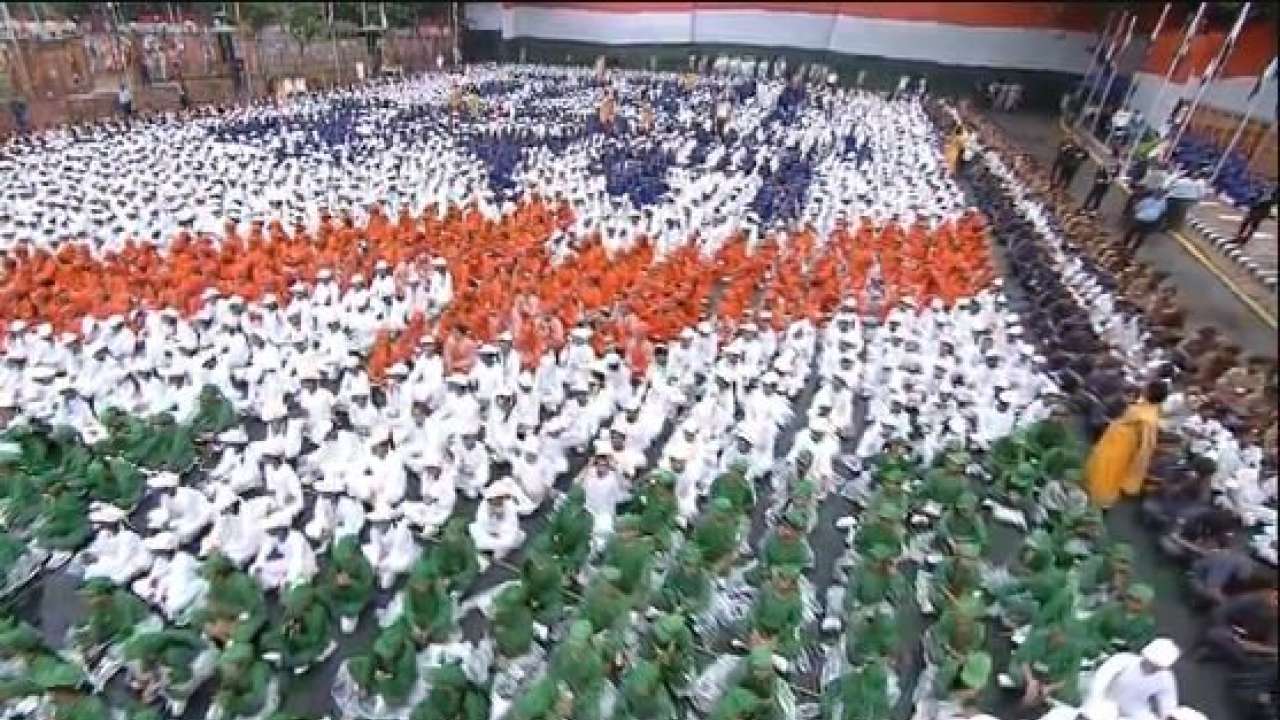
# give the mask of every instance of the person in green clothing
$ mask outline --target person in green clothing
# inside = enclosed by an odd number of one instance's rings
[[[761,589],[749,616],[751,626],[752,644],[767,643],[780,654],[789,657],[794,656],[801,648],[799,630],[803,622],[803,603],[797,583],[799,572],[794,567],[783,566],[774,570],[770,578]]]
[[[83,479],[83,489],[91,499],[111,504],[126,510],[131,510],[137,506],[146,488],[144,477],[136,467],[121,458],[96,458],[87,465]]]
[[[1084,630],[1073,621],[1036,627],[1013,653],[1009,662],[1008,674],[1014,689],[1023,691],[1022,706],[1029,708],[1037,707],[1052,698],[1069,705],[1078,705],[1080,701],[1078,679],[1088,640]]]
[[[576,696],[567,684],[550,675],[536,681],[515,700],[509,713],[510,720],[567,720],[575,716]]]
[[[734,510],[732,502],[728,498],[718,497],[712,501],[710,509],[694,529],[693,540],[701,552],[704,561],[715,575],[720,575],[730,567],[737,552],[741,540],[742,522],[742,515]]]
[[[86,606],[87,613],[84,620],[72,630],[71,637],[74,645],[88,664],[96,663],[98,659],[111,645],[125,641],[132,635],[136,628],[149,614],[145,604],[133,594],[116,588],[108,580],[94,579],[85,583],[80,592]]]
[[[575,717],[592,715],[591,709],[597,705],[606,669],[606,665],[590,622],[578,619],[570,625],[567,636],[551,656],[549,671],[556,679],[565,683],[575,698]]]
[[[952,507],[965,492],[969,490],[969,482],[965,474],[967,460],[956,468],[956,463],[950,461],[926,471],[924,478],[924,482],[918,491],[917,496],[920,500],[936,503],[944,508]]]
[[[1123,597],[1132,580],[1132,568],[1134,557],[1133,547],[1126,543],[1110,543],[1099,552],[1092,553],[1077,566],[1076,572],[1082,592],[1093,595],[1110,595],[1116,597]]]
[[[897,612],[893,607],[886,604],[879,604],[854,614],[850,619],[845,641],[846,658],[851,665],[857,666],[883,658],[889,658],[897,651],[900,637]]]
[[[868,555],[873,547],[880,546],[890,551],[895,556],[901,552],[904,537],[903,520],[906,510],[895,500],[883,496],[873,504],[868,521],[857,529],[854,539],[853,547],[861,555]]]
[[[890,682],[892,671],[889,662],[881,658],[869,658],[867,662],[856,665],[825,689],[822,701],[824,711],[822,716],[839,720],[883,720],[889,717],[894,706],[890,696]]]
[[[207,636],[224,645],[234,640],[244,643],[253,641],[265,624],[267,617],[266,601],[261,588],[250,576],[238,570],[221,554],[213,554],[201,569],[210,584],[203,606],[194,616],[195,625],[202,628]]]
[[[277,654],[282,667],[296,672],[300,672],[323,659],[334,645],[331,639],[332,623],[329,610],[316,588],[308,584],[301,584],[293,587],[285,593],[282,601],[283,613],[277,624],[265,633],[263,645],[263,650]]]
[[[189,423],[191,433],[197,437],[215,435],[231,428],[238,422],[238,415],[233,405],[222,394],[216,386],[207,384],[201,390],[196,411]]]
[[[655,663],[660,671],[663,682],[673,689],[681,689],[688,685],[695,667],[694,644],[693,634],[685,617],[678,614],[670,613],[662,615],[655,620],[648,636],[644,656]]]
[[[754,582],[760,578],[765,577],[775,568],[786,566],[795,568],[803,572],[811,568],[814,562],[813,552],[804,533],[806,519],[802,513],[792,512],[784,515],[777,527],[766,540],[760,555],[758,567],[748,574],[748,580]]]
[[[942,611],[937,622],[926,631],[924,645],[926,658],[938,668],[935,686],[940,696],[947,696],[957,689],[957,680],[968,687],[962,676],[966,665],[972,661],[975,667],[981,667],[981,661],[974,658],[975,653],[981,653],[986,645],[986,627],[984,621],[984,605],[980,594],[974,593],[951,601]],[[980,674],[978,670],[970,669],[970,679]],[[987,656],[987,675],[991,659]],[[982,686],[987,683],[984,676]]]
[[[39,517],[34,528],[34,536],[38,545],[52,551],[73,551],[83,546],[90,538],[92,531],[88,517],[88,503],[81,497],[68,491],[62,491],[54,495],[47,496],[41,508]]]
[[[61,693],[51,696],[53,704],[52,720],[110,720],[114,716],[107,704],[101,699],[92,695],[70,694]]]
[[[749,690],[739,687],[732,687],[716,703],[709,716],[710,720],[755,720],[761,717],[767,706]]]
[[[622,515],[615,520],[615,530],[605,547],[603,555],[605,565],[617,569],[620,575],[616,585],[625,595],[634,596],[648,589],[650,582],[651,570],[656,552],[655,544],[652,538],[642,535],[640,519],[634,515]]]
[[[849,590],[846,595],[846,609],[850,611],[884,602],[888,603],[894,607],[901,607],[903,603],[909,602],[911,597],[906,578],[899,568],[897,552],[891,545],[879,544],[870,547],[849,572]]]
[[[621,702],[618,711],[620,717],[636,720],[674,720],[680,715],[669,691],[664,683],[662,671],[656,663],[646,660],[640,660],[624,673],[621,679]]]
[[[931,602],[935,608],[944,607],[951,598],[962,597],[980,589],[982,580],[979,547],[964,541],[953,545],[954,554],[944,559],[937,570],[931,590]]]
[[[13,700],[52,693],[72,691],[82,686],[85,680],[84,673],[76,666],[64,660],[47,646],[37,630],[29,624],[10,617],[0,618],[0,659],[5,660],[8,671],[0,681],[0,701]]]
[[[1092,612],[1086,623],[1091,645],[1090,655],[1097,656],[1108,654],[1117,649],[1126,649],[1135,652],[1155,638],[1155,623],[1152,606],[1155,591],[1148,585],[1139,583],[1129,586],[1123,599],[1111,600]]]
[[[728,500],[733,511],[740,516],[751,512],[756,500],[754,485],[746,477],[748,466],[746,462],[740,461],[733,464],[727,471],[720,474],[713,480],[709,492],[709,497],[713,500],[723,498]]]
[[[361,549],[358,537],[349,535],[337,540],[330,549],[329,561],[321,567],[317,585],[324,597],[339,617],[342,630],[347,633],[352,632],[360,615],[373,597],[375,579],[373,569]]]
[[[401,618],[385,628],[377,635],[368,651],[350,658],[347,663],[348,672],[362,694],[367,697],[379,697],[389,706],[400,706],[408,699],[418,679],[417,648],[412,639],[412,632],[407,619]]]
[[[674,565],[669,570],[655,604],[661,610],[692,615],[700,613],[708,606],[711,593],[711,580],[703,561],[703,555],[695,543],[687,542],[677,551]]]
[[[431,688],[427,696],[414,710],[409,720],[487,720],[489,713],[489,697],[487,691],[471,682],[459,664],[455,663],[447,663],[430,671],[428,679]]]
[[[517,581],[508,585],[498,592],[493,601],[491,628],[497,650],[502,657],[513,658],[525,655],[532,645],[534,616],[529,604],[529,596],[522,581]]]
[[[414,641],[421,647],[445,640],[456,628],[454,600],[447,590],[449,580],[441,576],[435,557],[431,555],[424,555],[419,557],[410,571],[403,595],[404,608],[402,612],[409,623]]]
[[[984,552],[988,544],[988,533],[985,521],[980,511],[977,495],[971,492],[962,492],[953,506],[945,511],[938,528],[937,536],[953,549],[960,544],[969,544],[976,547],[980,556]]]
[[[162,691],[171,697],[188,697],[195,691],[201,676],[197,675],[199,660],[210,648],[207,642],[195,631],[188,629],[166,629],[133,636],[125,645],[125,659],[133,665],[131,673],[135,687],[139,688],[144,702],[149,702]]]
[[[440,576],[446,580],[446,588],[449,592],[462,593],[468,589],[480,571],[478,556],[475,545],[464,518],[456,517],[450,519],[445,525],[439,542],[431,552],[434,556]]]
[[[789,486],[791,492],[783,514],[794,514],[803,520],[803,524],[800,528],[801,532],[805,534],[809,533],[816,525],[819,499],[817,485],[805,476],[794,480]]]
[[[550,557],[556,558],[567,576],[577,573],[590,551],[593,522],[592,517],[585,507],[584,491],[580,485],[575,485],[568,493],[563,503],[551,514],[546,528],[534,543],[534,549],[544,552]]]
[[[657,549],[666,550],[670,547],[671,531],[675,526],[678,513],[677,501],[674,493],[675,475],[668,471],[657,471],[648,475],[637,492],[635,502],[639,531],[651,539]]]
[[[233,718],[252,717],[262,712],[267,707],[272,679],[271,670],[251,643],[231,642],[223,653],[218,664],[218,688],[213,700],[214,705],[222,710],[222,718]]]
[[[623,575],[618,569],[611,566],[604,566],[591,582],[585,592],[582,601],[582,616],[587,619],[596,632],[604,631],[613,628],[626,618],[632,606],[633,598],[618,587]]]
[[[564,574],[559,563],[545,552],[535,549],[529,549],[521,565],[520,578],[527,597],[528,606],[538,621],[547,624],[560,617],[564,604]]]
[[[746,659],[744,671],[738,681],[737,686],[750,691],[759,702],[757,706],[762,718],[781,718],[781,708],[778,697],[779,686],[782,682],[778,676],[774,661],[774,654],[768,646],[754,646],[750,651]]]

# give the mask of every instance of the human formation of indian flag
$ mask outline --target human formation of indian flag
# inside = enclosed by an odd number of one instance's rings
[[[814,499],[842,489],[863,463],[895,443],[912,443],[929,463],[958,447],[982,448],[1049,414],[1040,397],[1049,386],[994,280],[984,222],[946,172],[935,136],[918,100],[770,82],[703,80],[690,89],[664,74],[619,74],[604,84],[577,70],[481,68],[190,120],[159,119],[8,150],[2,168],[23,176],[1,200],[3,356],[0,378],[7,467],[19,469],[2,491],[11,580],[27,580],[50,555],[73,554],[101,609],[157,617],[171,629],[136,637],[129,622],[105,637],[75,637],[91,683],[106,683],[128,659],[128,676],[146,698],[164,695],[177,713],[207,680],[223,713],[251,717],[280,700],[279,664],[301,673],[330,657],[343,631],[374,615],[383,629],[371,649],[339,652],[335,702],[369,718],[408,713],[429,689],[412,658],[420,649],[468,659],[460,686],[489,686],[490,668],[476,669],[480,638],[459,636],[459,617],[479,607],[510,658],[494,708],[530,692],[546,661],[510,637],[514,627],[555,627],[553,641],[585,643],[580,625],[547,618],[545,554],[554,555],[555,578],[587,577],[583,593],[605,581],[634,594],[649,581],[632,564],[672,549],[670,532],[682,528],[712,567],[734,568],[743,486],[726,508],[724,483],[773,478],[776,491],[799,464]],[[466,593],[478,569],[520,577],[521,596]],[[71,167],[76,184],[105,191],[82,201],[53,181]],[[146,158],[172,157],[173,182],[156,181]],[[278,594],[288,623],[270,621],[262,593]],[[728,99],[734,117],[718,128],[706,110]],[[813,521],[782,511],[769,519],[807,532]],[[618,114],[602,119],[584,111],[610,96]],[[104,198],[122,179],[146,190]],[[662,546],[625,545],[639,533]],[[128,149],[103,159],[102,146]]]

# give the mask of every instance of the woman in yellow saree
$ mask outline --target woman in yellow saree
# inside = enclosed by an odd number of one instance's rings
[[[1143,399],[1130,404],[1122,416],[1111,422],[1090,453],[1085,469],[1086,489],[1093,503],[1103,508],[1108,508],[1115,504],[1122,494],[1130,496],[1140,493],[1157,442],[1159,427],[1160,407],[1169,392],[1164,381],[1154,381],[1147,386]]]
[[[963,125],[958,125],[952,134],[947,140],[944,146],[944,159],[950,172],[955,175],[961,155],[967,139],[966,131]]]

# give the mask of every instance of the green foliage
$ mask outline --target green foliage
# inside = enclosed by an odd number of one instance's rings
[[[307,46],[321,35],[325,28],[326,22],[323,4],[316,2],[289,3],[283,17],[284,28],[298,45],[299,54],[303,54]]]

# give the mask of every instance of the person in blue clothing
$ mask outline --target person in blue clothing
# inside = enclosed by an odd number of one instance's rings
[[[1136,253],[1151,232],[1158,228],[1167,210],[1168,204],[1165,192],[1155,192],[1139,200],[1134,207],[1132,222],[1124,237],[1123,242],[1125,249],[1131,254]]]

